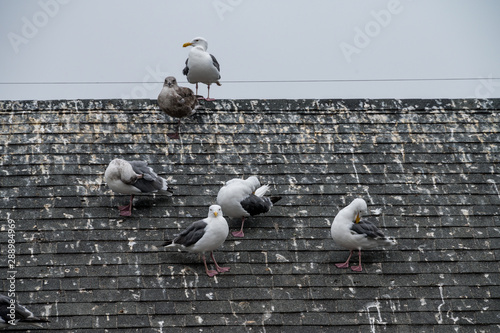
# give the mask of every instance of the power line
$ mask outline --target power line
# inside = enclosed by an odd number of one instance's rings
[[[396,78],[374,79],[313,79],[291,80],[224,80],[223,83],[237,84],[246,83],[325,83],[348,82],[411,82],[434,81],[467,81],[490,80],[500,80],[500,78],[494,77],[482,78],[484,77],[471,77],[467,78]],[[80,82],[74,81],[54,81],[52,82],[47,81],[43,82],[0,82],[0,85],[90,85],[135,84],[152,84],[156,83],[160,84],[164,81],[84,81]],[[181,81],[178,83],[189,83],[186,81]]]

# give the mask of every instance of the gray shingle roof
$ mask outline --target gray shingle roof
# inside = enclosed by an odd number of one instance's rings
[[[491,332],[500,330],[500,276],[499,272],[500,236],[499,100],[223,100],[205,103],[206,108],[181,124],[181,140],[170,140],[166,134],[173,130],[175,121],[161,112],[152,100],[0,101],[0,197],[2,275],[7,275],[7,219],[16,221],[16,290],[18,301],[29,307],[37,315],[50,317],[49,332],[101,332],[118,328],[125,332],[331,332],[335,330],[354,332]],[[257,174],[263,183],[272,183],[271,193],[284,197],[270,213],[247,220],[244,239],[229,237],[216,255],[219,263],[230,266],[232,271],[214,278],[207,277],[198,256],[154,247],[206,213],[223,182],[229,179]],[[364,197],[371,209],[381,209],[377,224],[386,234],[396,237],[399,245],[387,251],[377,250],[363,252],[364,273],[337,269],[333,263],[345,261],[349,251],[337,247],[330,238],[330,225],[336,212],[356,197]],[[103,173],[110,160],[114,158],[144,159],[177,188],[174,196],[138,196],[132,218],[118,218],[117,205],[127,203],[128,196],[114,195],[103,184]],[[239,227],[239,221],[229,221],[232,232]],[[10,286],[2,276],[4,294]]]

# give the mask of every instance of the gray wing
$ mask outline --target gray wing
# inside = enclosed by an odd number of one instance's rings
[[[33,313],[23,306],[16,302],[15,303],[15,310],[16,320],[20,320],[21,321],[27,318],[32,317],[33,317]],[[4,295],[0,295],[0,316],[2,319],[9,318],[7,315],[10,311],[9,311],[8,307],[10,304],[11,298],[8,297]],[[11,319],[7,319],[6,321],[10,320]]]
[[[242,208],[246,211],[252,216],[268,212],[271,208],[272,204],[271,200],[267,197],[259,197],[255,195],[252,194],[240,202]]]
[[[189,68],[187,64],[188,64],[188,59],[186,59],[185,66],[185,67],[182,72],[184,76],[185,74],[187,77],[189,70]]]
[[[133,185],[143,192],[146,193],[151,192],[155,192],[162,189],[164,186],[164,179],[156,174],[153,169],[148,166],[146,161],[128,161],[132,166],[135,173],[144,175],[143,177],[137,180]]]
[[[132,166],[134,172],[138,174],[142,174],[146,180],[154,180],[157,176],[157,175],[148,165],[146,161],[128,161]]]
[[[198,100],[194,93],[190,88],[184,87],[178,87],[178,94],[185,100],[184,104],[192,109],[198,104]]]
[[[211,54],[210,55],[212,59],[213,63],[213,64],[217,69],[220,73],[220,66],[218,62],[215,57]]]
[[[174,238],[173,243],[175,244],[182,245],[188,247],[194,244],[202,238],[205,232],[205,228],[207,225],[206,221],[201,220],[193,223],[187,228]]]
[[[351,227],[351,230],[358,234],[363,234],[370,238],[376,239],[379,238],[384,238],[385,236],[375,225],[372,221],[368,220],[362,220],[358,223],[354,223]]]
[[[175,91],[183,98],[196,98],[193,91],[190,88],[186,87],[177,87],[179,88]]]
[[[7,306],[10,302],[10,298],[2,294],[0,294],[0,304],[7,304]]]
[[[15,318],[21,322],[47,322],[47,320],[38,318],[34,316],[32,312],[22,305],[16,302],[15,305]],[[10,304],[11,298],[4,295],[0,295],[0,317],[6,321],[12,320],[7,315],[11,311],[7,308]]]
[[[4,320],[4,322],[7,322],[11,319],[7,317],[7,315],[9,312],[9,310],[7,308],[10,303],[10,298],[4,295],[1,295],[0,293],[0,318]]]

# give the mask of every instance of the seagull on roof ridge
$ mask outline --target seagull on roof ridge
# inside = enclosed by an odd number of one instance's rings
[[[195,113],[195,108],[198,103],[196,96],[190,88],[184,87],[179,87],[175,77],[171,76],[165,78],[163,87],[157,99],[158,104],[161,110],[168,114],[170,116],[179,119],[177,124],[175,133],[167,135],[174,139],[179,139],[179,129],[182,118],[190,116]]]
[[[155,173],[152,168],[148,166],[146,161],[128,161],[116,158],[110,162],[104,174],[105,181],[113,192],[124,194],[130,194],[130,201],[128,205],[118,207],[120,211],[120,216],[131,216],[134,196],[143,193],[152,193],[160,191],[165,192],[168,196],[172,196],[172,191],[169,187],[166,180]]]
[[[207,218],[194,222],[187,228],[171,240],[165,241],[161,246],[172,247],[178,247],[192,253],[200,253],[204,264],[207,275],[211,277],[217,274],[229,271],[230,267],[220,267],[216,261],[213,252],[223,244],[227,237],[229,232],[229,228],[227,222],[223,216],[222,208],[217,205],[210,206]],[[205,252],[210,252],[210,255],[215,265],[216,270],[209,270],[206,261]]]
[[[266,194],[270,187],[269,185],[260,186],[260,182],[256,176],[251,176],[245,180],[237,178],[227,181],[225,185],[218,191],[217,202],[223,209],[226,215],[232,218],[241,218],[242,220],[240,230],[232,233],[233,236],[238,237],[244,237],[243,227],[246,217],[253,216],[264,213],[267,213],[275,203],[279,201],[282,198],[278,196],[267,197],[263,196]]]
[[[193,46],[184,65],[186,65],[182,73],[187,76],[188,82],[196,84],[196,95],[198,95],[198,83],[200,82],[208,85],[208,91],[207,97],[205,100],[210,101],[215,100],[210,98],[210,85],[214,83],[220,86],[221,85],[219,81],[221,77],[220,72],[220,65],[214,56],[207,52],[208,44],[204,38],[200,37],[196,37],[190,42],[183,44],[183,47]]]
[[[379,246],[396,244],[395,240],[386,236],[376,227],[374,223],[368,220],[361,220],[361,214],[367,213],[367,205],[364,199],[358,198],[352,201],[349,205],[338,212],[331,226],[331,235],[335,243],[340,246],[349,249],[350,253],[347,262],[335,264],[337,268],[348,268],[350,259],[354,250],[358,250],[359,260],[359,265],[351,267],[352,271],[362,272],[361,259],[361,250],[373,248]]]

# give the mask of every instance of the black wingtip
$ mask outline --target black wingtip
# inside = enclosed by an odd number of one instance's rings
[[[32,317],[34,318],[27,318],[23,320],[24,322],[37,323],[46,323],[50,322],[50,320],[46,318]]]
[[[40,328],[43,328],[43,323],[48,323],[51,321],[45,318],[33,317],[27,317],[29,318],[25,318],[19,321],[18,324],[24,324],[29,325]]]
[[[273,204],[274,204],[283,198],[280,196],[271,196],[270,199]]]
[[[159,246],[167,246],[173,243],[172,242],[171,240],[168,240],[166,241]]]

